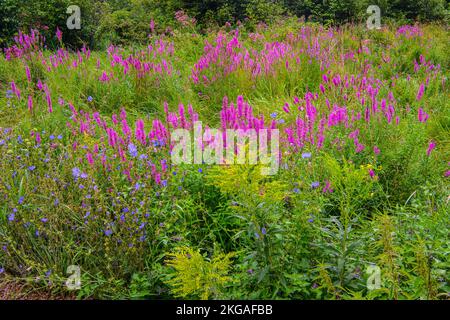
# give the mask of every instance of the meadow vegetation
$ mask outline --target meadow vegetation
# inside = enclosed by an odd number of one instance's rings
[[[109,44],[105,50],[69,49],[62,40],[70,31],[59,32],[50,39],[59,45],[53,49],[47,48],[39,30],[20,32],[0,56],[0,282],[19,281],[30,288],[65,295],[68,265],[78,265],[81,270],[81,289],[75,292],[78,298],[127,299],[166,299],[170,298],[233,299],[449,299],[449,242],[450,108],[448,82],[450,59],[448,28],[439,24],[385,25],[379,30],[369,30],[360,25],[326,26],[291,18],[251,26],[228,24],[200,33],[187,13],[178,13],[178,26],[169,32],[158,29],[158,22],[146,31],[144,44]],[[262,176],[258,165],[172,165],[170,132],[177,128],[191,129],[197,119],[211,128],[280,129],[280,168],[276,175]],[[369,266],[380,267],[381,288],[368,290]]]

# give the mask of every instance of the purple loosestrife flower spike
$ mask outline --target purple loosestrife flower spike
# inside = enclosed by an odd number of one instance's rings
[[[420,101],[422,98],[424,93],[425,85],[422,83],[419,88],[416,99],[418,100],[416,101]]]

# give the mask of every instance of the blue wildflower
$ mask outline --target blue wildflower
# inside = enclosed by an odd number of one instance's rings
[[[113,231],[109,229],[108,229],[104,231],[105,235],[108,236],[112,235]]]
[[[81,172],[79,168],[76,167],[72,169],[72,174],[75,179],[79,178],[81,174]]]
[[[13,213],[8,215],[8,220],[10,221],[14,221],[15,219],[15,214]]]
[[[264,227],[261,229],[261,233],[264,235],[268,234],[267,233],[267,231],[265,227]]]
[[[87,102],[92,102],[93,101],[93,97],[92,96],[88,96],[87,100],[89,101]]]
[[[271,118],[276,118],[277,117],[277,113],[275,112],[274,112],[270,114]]]
[[[29,166],[28,169],[30,171],[34,171],[36,167],[37,166]]]
[[[311,184],[311,188],[315,189],[315,188],[319,187],[320,183],[318,182],[312,182]]]
[[[137,157],[138,155],[137,147],[133,144],[131,142],[128,146],[128,150],[130,155],[133,157]]]
[[[21,196],[18,201],[18,204],[22,204],[24,200],[24,198],[25,197]]]
[[[49,136],[50,141],[51,140],[54,140],[55,138],[55,136],[53,134]]]
[[[302,158],[304,159],[311,158],[311,153],[307,152],[306,153],[302,153]]]
[[[63,136],[62,135],[58,135],[57,138],[57,139],[62,140]]]

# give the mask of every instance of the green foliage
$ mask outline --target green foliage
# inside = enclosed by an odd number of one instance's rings
[[[329,29],[292,18],[273,22],[267,11],[282,12],[279,1],[224,2],[142,1],[87,1],[85,5],[95,5],[102,18],[93,15],[77,36],[64,31],[64,40],[74,46],[90,39],[98,48],[108,46],[110,38],[121,46],[115,47],[126,58],[162,45],[175,51],[145,56],[149,65],[167,63],[172,69],[171,74],[152,73],[141,78],[133,68],[125,75],[119,65],[112,66],[108,52],[94,50],[77,68],[71,67],[78,54],[68,51],[68,61],[48,71],[40,61],[54,55],[53,50],[42,50],[42,56],[8,59],[0,54],[0,268],[9,276],[34,289],[66,294],[67,266],[80,265],[83,285],[76,293],[78,298],[142,299],[166,298],[287,299],[447,299],[449,290],[448,233],[448,171],[450,119],[448,97],[448,30],[438,25],[417,25],[424,36],[412,37],[397,34],[395,24],[374,32],[357,25]],[[101,150],[112,166],[87,165],[85,152],[106,141],[98,131],[76,135],[77,128],[68,128],[72,115],[67,103],[73,104],[78,112],[95,111],[110,126],[112,116],[124,106],[131,124],[144,118],[147,134],[153,118],[165,119],[164,101],[172,113],[180,103],[193,105],[200,119],[212,127],[220,125],[217,115],[225,95],[233,102],[241,94],[251,105],[255,114],[263,114],[267,124],[274,120],[283,133],[301,114],[306,92],[319,93],[323,75],[348,77],[358,75],[355,84],[329,87],[313,101],[319,118],[335,105],[346,107],[351,115],[363,114],[369,100],[363,105],[356,94],[360,78],[381,80],[376,85],[380,99],[394,95],[393,105],[400,118],[389,123],[380,112],[359,129],[359,142],[366,148],[356,153],[354,141],[348,137],[355,127],[325,125],[327,138],[320,149],[308,142],[300,149],[283,147],[283,160],[276,176],[262,176],[260,166],[168,165],[165,172],[167,185],[135,185],[150,174],[142,159],[133,158],[132,182],[126,177],[124,163],[109,149]],[[204,30],[228,22],[249,15],[254,19],[239,27],[237,54],[264,52],[266,43],[286,43],[287,54],[271,65],[270,72],[255,75],[240,62],[233,71],[225,74],[224,59],[202,71],[214,83],[192,82],[192,70],[205,52],[206,43],[216,45],[218,33]],[[359,2],[330,2],[331,14],[321,16],[329,24],[347,20],[345,11],[357,10]],[[372,265],[381,267],[381,289],[368,290],[366,268]],[[38,79],[49,85],[55,109],[48,114],[45,94],[35,87]],[[317,2],[300,0],[301,11],[320,15],[326,8]],[[153,144],[146,150],[156,166],[169,157],[169,148],[154,152]],[[172,14],[181,8],[198,21],[183,27]],[[49,48],[55,45],[54,30],[66,15],[57,13],[48,31]],[[35,9],[42,23],[56,1]],[[226,45],[236,35],[231,27],[220,27]],[[13,80],[21,90],[22,98],[6,96]],[[417,121],[418,108],[423,108],[430,116],[424,124]],[[104,70],[118,78],[104,83],[98,80]],[[420,84],[429,82],[420,102],[416,97]],[[29,113],[26,102],[27,95],[34,96],[34,110]],[[88,178],[74,178],[72,170],[77,166]],[[149,19],[155,19],[155,32],[149,36]],[[29,15],[20,22],[31,26],[36,21]],[[427,148],[432,139],[438,146],[427,156]],[[430,64],[415,70],[421,56]],[[40,133],[42,142],[38,145],[31,133]],[[27,81],[25,65],[30,68],[32,82]],[[291,113],[281,110],[288,101]],[[8,1],[8,10],[14,10],[14,2]],[[298,61],[290,54],[301,52]],[[267,18],[268,25],[255,23]],[[315,52],[313,38],[320,45]]]
[[[175,296],[184,298],[192,296],[205,300],[209,298],[216,298],[220,297],[220,291],[222,287],[228,283],[231,279],[228,275],[231,264],[232,253],[224,254],[218,254],[207,261],[199,252],[187,247],[182,247],[177,249],[173,253],[168,254],[167,265],[175,269],[175,273],[173,277],[166,281],[172,288],[172,291]]]

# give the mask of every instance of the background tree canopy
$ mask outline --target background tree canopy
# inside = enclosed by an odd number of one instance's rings
[[[116,43],[139,43],[148,36],[150,19],[154,19],[157,32],[162,32],[176,25],[175,12],[182,10],[196,21],[195,27],[204,30],[211,27],[223,25],[228,22],[234,24],[239,21],[251,27],[261,21],[269,22],[284,15],[293,15],[328,25],[362,21],[367,15],[366,10],[369,5],[375,4],[381,7],[382,19],[392,19],[401,23],[409,23],[415,21],[447,21],[449,2],[445,0],[216,0],[66,0],[0,0],[0,46],[5,46],[19,29],[26,31],[32,28],[39,28],[47,37],[47,42],[50,46],[55,40],[54,33],[58,25],[64,32],[68,15],[65,11],[69,5],[77,5],[81,8],[82,20],[82,29],[74,32],[65,32],[63,41],[70,46],[78,46],[84,42],[94,48],[100,48],[112,41]]]

